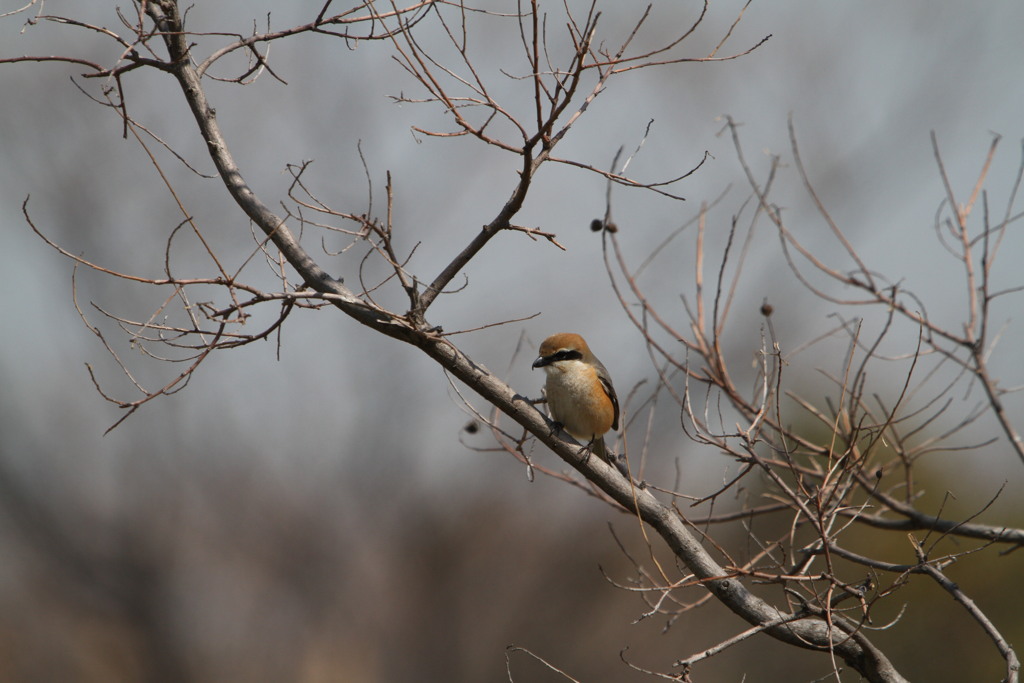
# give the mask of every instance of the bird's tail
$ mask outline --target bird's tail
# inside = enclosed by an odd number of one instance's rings
[[[626,478],[630,477],[627,465],[624,456],[611,453],[607,449],[604,437],[596,437],[592,443],[592,452],[605,461],[617,468]]]

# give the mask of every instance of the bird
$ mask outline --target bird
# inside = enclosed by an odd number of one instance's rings
[[[593,354],[583,337],[574,333],[559,333],[550,336],[541,343],[538,357],[532,364],[532,369],[543,368],[546,374],[545,393],[552,420],[571,436],[605,460],[619,468],[619,464],[609,457],[603,436],[610,430],[617,430],[620,412],[618,400],[607,369]]]

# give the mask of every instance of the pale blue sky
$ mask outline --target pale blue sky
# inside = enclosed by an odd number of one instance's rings
[[[930,297],[930,313],[955,319],[963,288],[956,266],[935,243],[931,223],[943,194],[928,135],[935,129],[954,188],[965,198],[995,132],[1005,138],[990,175],[991,203],[1001,211],[1019,161],[1023,134],[1024,4],[919,2],[754,2],[722,53],[774,36],[751,56],[729,63],[684,65],[625,75],[599,97],[558,152],[606,166],[619,145],[635,149],[650,118],[651,134],[630,168],[640,179],[654,179],[689,169],[707,149],[713,155],[703,170],[675,187],[689,201],[679,204],[617,189],[615,212],[629,256],[636,261],[729,183],[735,184],[709,230],[717,241],[747,192],[721,115],[739,120],[748,160],[763,171],[769,151],[788,159],[787,118],[794,118],[805,162],[831,211],[872,266]],[[457,439],[464,418],[439,369],[410,349],[377,337],[329,310],[299,316],[285,332],[280,363],[271,342],[213,358],[181,395],[156,401],[107,438],[100,435],[120,414],[96,394],[82,364],[91,362],[113,389],[127,389],[94,336],[80,324],[70,299],[70,265],[29,232],[19,211],[26,194],[39,225],[85,258],[133,272],[159,272],[166,233],[180,220],[138,145],[121,139],[118,119],[78,93],[67,78],[78,70],[47,64],[0,67],[0,229],[5,340],[0,351],[5,441],[14,454],[27,443],[54,454],[72,452],[84,471],[113,452],[130,454],[152,439],[173,439],[183,431],[216,451],[233,442],[266,449],[269,461],[298,459],[331,468],[339,458],[367,462],[366,444],[388,451],[413,470],[446,475],[477,465]],[[413,263],[429,277],[498,209],[510,191],[515,159],[461,141],[415,140],[409,125],[447,123],[428,108],[390,103],[385,95],[417,92],[380,45],[360,45],[354,52],[338,42],[310,38],[276,46],[271,54],[287,88],[265,75],[253,88],[212,87],[210,94],[244,171],[274,205],[286,186],[285,164],[313,158],[316,183],[340,205],[363,206],[366,186],[355,153],[361,139],[381,207],[384,171],[391,170],[396,184],[396,218],[405,246],[424,240]],[[588,336],[623,388],[649,374],[642,348],[615,301],[599,264],[600,244],[586,225],[603,211],[604,183],[580,171],[552,167],[543,172],[518,222],[557,232],[567,254],[515,234],[498,239],[471,268],[468,292],[438,302],[433,321],[452,330],[542,312],[535,320],[459,338],[468,353],[495,370],[507,371],[521,331],[534,343],[554,330],[574,329]],[[166,75],[137,72],[126,77],[134,113],[207,170],[190,116]],[[798,327],[791,343],[829,326],[827,307],[785,306],[795,287],[772,240],[751,260],[748,297],[775,295],[780,323]],[[191,206],[224,250],[247,248],[247,227],[232,211],[218,182],[181,178]],[[78,50],[109,60],[111,52],[77,45],[82,32],[43,24],[18,35],[18,21],[0,24],[3,55]],[[776,196],[806,240],[839,257],[807,203],[791,165]],[[120,284],[82,273],[82,305],[93,299],[125,314],[137,314],[163,295],[137,291],[124,300]],[[690,287],[686,250],[650,281],[667,310]],[[707,28],[687,54],[700,55],[733,19],[739,3],[712,3]],[[509,378],[523,393],[539,393],[541,378],[528,370],[532,347],[516,358]],[[515,41],[489,37],[497,47],[480,57],[498,93],[505,82],[495,70]],[[1022,242],[1011,234],[1003,250],[1002,286],[1022,284],[1013,262]],[[636,8],[621,2],[603,18],[609,41],[620,35]],[[645,41],[672,34],[684,21],[661,5]],[[244,3],[230,27],[245,32],[254,17],[265,18],[261,3]],[[1016,361],[995,355],[1012,385],[1022,382]],[[1022,335],[1012,304],[996,322],[1009,319],[1008,340]],[[93,6],[99,20],[113,26],[112,4]],[[271,2],[275,27],[291,20]],[[183,255],[182,272],[203,265]],[[193,27],[205,22],[204,7],[196,8]],[[143,377],[165,370],[140,364]]]

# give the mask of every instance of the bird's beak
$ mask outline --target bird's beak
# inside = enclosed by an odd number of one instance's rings
[[[541,356],[534,361],[532,365],[532,369],[539,368],[549,364],[550,360],[545,357]]]

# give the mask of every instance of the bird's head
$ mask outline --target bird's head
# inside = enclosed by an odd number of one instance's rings
[[[575,361],[588,361],[591,356],[591,352],[585,341],[580,335],[573,333],[559,333],[549,337],[542,342],[539,349],[539,357],[532,363],[532,368],[542,368],[550,372],[560,364]]]

